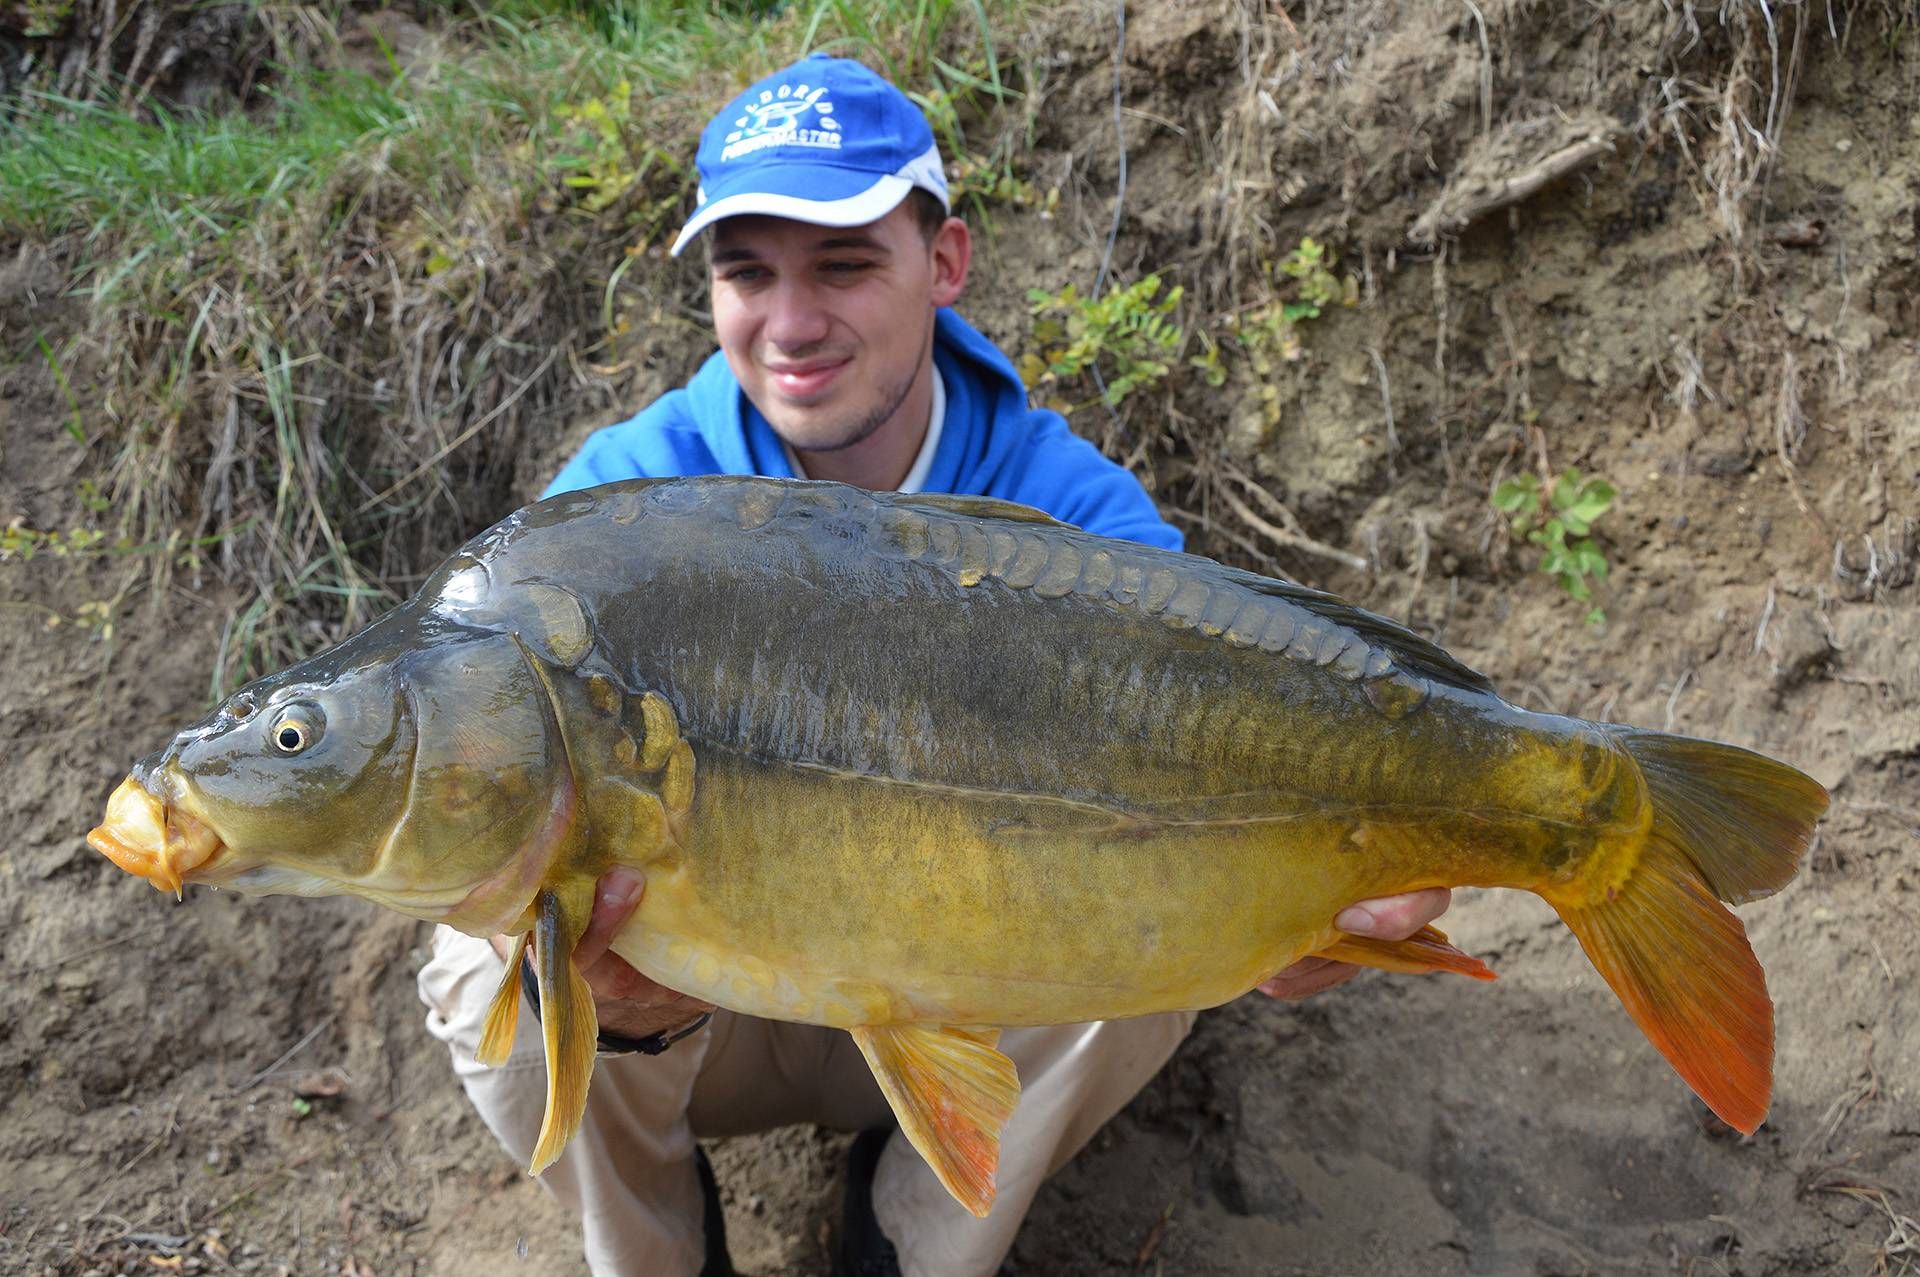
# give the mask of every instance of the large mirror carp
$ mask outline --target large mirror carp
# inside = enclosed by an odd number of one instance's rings
[[[1791,879],[1828,795],[1801,771],[1731,745],[1521,710],[1433,643],[1331,596],[1201,559],[1088,535],[1023,507],[972,497],[879,495],[833,484],[715,478],[627,482],[558,496],[518,511],[445,561],[412,599],[338,646],[244,688],[132,770],[89,840],[121,867],[175,893],[188,881],[253,893],[348,894],[477,935],[517,932],[535,956],[550,1081],[536,1173],[579,1126],[596,1044],[595,1006],[569,954],[588,921],[595,878],[618,862],[647,875],[643,904],[612,948],[658,982],[741,1013],[848,1029],[910,1138],[961,1203],[981,1215],[991,1206],[999,1132],[1019,1096],[1014,1067],[995,1047],[999,1027],[1088,1021],[1223,1004],[1309,954],[1396,970],[1491,974],[1431,928],[1400,944],[1342,936],[1331,920],[1353,901],[1434,886],[1519,887],[1550,902],[1650,1040],[1715,1113],[1743,1132],[1758,1128],[1771,1098],[1772,1003],[1733,904],[1771,894]],[[520,1003],[515,961],[495,996],[481,1058],[504,1059]]]

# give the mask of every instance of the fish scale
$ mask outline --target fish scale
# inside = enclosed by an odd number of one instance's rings
[[[1772,1009],[1759,966],[1725,901],[1764,896],[1790,879],[1828,799],[1799,771],[1733,746],[1520,710],[1430,641],[1330,596],[1197,558],[1088,535],[1023,507],[968,497],[878,495],[825,483],[713,478],[622,483],[535,503],[476,538],[430,576],[420,594],[333,650],[255,683],[133,770],[90,840],[116,863],[171,891],[188,881],[264,892],[349,893],[478,934],[517,933],[537,972],[550,1091],[533,1169],[549,1164],[579,1124],[593,1065],[595,1005],[570,956],[591,915],[595,878],[616,863],[644,872],[648,889],[613,949],[656,981],[738,1011],[849,1030],[911,1141],[969,1210],[989,1210],[998,1135],[1019,1094],[995,1030],[1216,1006],[1309,954],[1400,971],[1492,975],[1430,927],[1400,942],[1342,935],[1332,920],[1355,901],[1432,886],[1512,886],[1552,904],[1648,1037],[1713,1109],[1743,1131],[1758,1127],[1771,1094]],[[521,997],[510,973],[491,1006],[479,1059],[504,1060]]]

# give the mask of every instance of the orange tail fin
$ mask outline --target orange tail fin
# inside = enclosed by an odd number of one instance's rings
[[[1430,925],[1401,942],[1346,935],[1315,956],[1396,972],[1416,974],[1445,971],[1483,980],[1493,980],[1497,975],[1480,960],[1451,945],[1444,934]]]
[[[1720,902],[1681,852],[1662,841],[1651,840],[1627,880],[1600,903],[1581,906],[1552,902],[1591,960],[1650,1041],[1708,1106],[1731,1126],[1751,1135],[1762,1122],[1769,1107],[1773,1048],[1773,1010],[1761,969],[1738,918]]]
[[[1548,897],[1640,1028],[1694,1091],[1728,1124],[1750,1135],[1765,1118],[1770,1102],[1774,1034],[1772,1006],[1762,972],[1741,924],[1719,899],[1744,900],[1770,893],[1790,879],[1828,800],[1824,788],[1787,765],[1730,746],[1649,732],[1624,731],[1620,740],[1642,769],[1654,807],[1653,825],[1630,869],[1599,898]]]

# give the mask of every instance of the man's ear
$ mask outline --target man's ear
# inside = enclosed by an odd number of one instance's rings
[[[950,307],[960,296],[965,286],[971,259],[971,235],[967,224],[959,218],[949,217],[936,232],[930,246],[933,265],[932,300],[936,307]]]

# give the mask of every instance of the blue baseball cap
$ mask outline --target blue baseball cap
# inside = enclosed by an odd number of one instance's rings
[[[672,245],[675,257],[709,224],[732,215],[763,214],[827,226],[861,226],[885,216],[916,187],[934,194],[944,208],[950,207],[943,163],[925,115],[897,88],[859,62],[816,53],[751,85],[704,128],[696,160],[700,181],[696,210]]]

